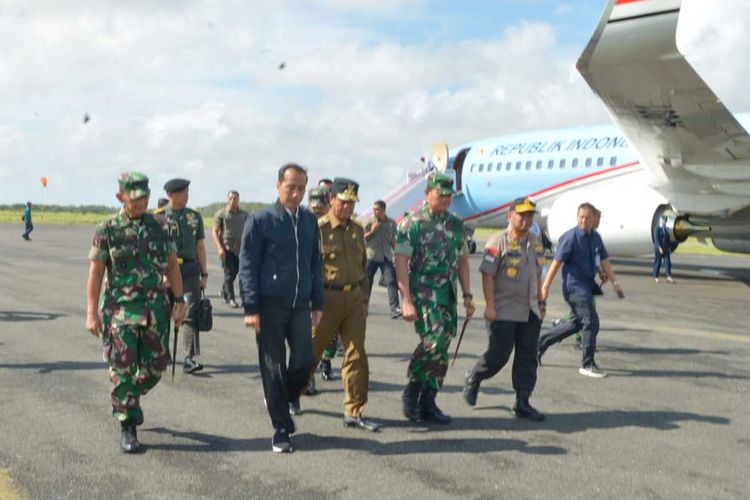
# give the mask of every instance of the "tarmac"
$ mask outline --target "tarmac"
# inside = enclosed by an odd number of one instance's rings
[[[224,305],[219,296],[222,273],[212,242],[207,241],[210,277],[207,291],[214,304],[214,329],[201,337],[203,372],[186,376],[179,367],[173,383],[167,375],[142,401],[146,419],[138,434],[147,451],[136,456],[119,453],[119,425],[110,417],[110,383],[99,340],[85,330],[87,258],[94,227],[37,225],[30,242],[21,240],[21,225],[0,225],[0,277],[4,291],[0,300],[0,498],[181,498],[339,498],[343,499],[542,498],[747,498],[747,471],[750,464],[750,328],[750,257],[673,256],[674,286],[650,278],[650,258],[612,260],[627,298],[618,301],[609,285],[597,303],[601,318],[597,362],[610,376],[599,381],[578,375],[580,355],[570,339],[546,352],[531,403],[548,415],[540,424],[517,419],[509,412],[514,402],[509,363],[496,377],[482,384],[476,408],[467,407],[461,396],[464,375],[487,346],[481,299],[476,318],[469,323],[455,366],[451,366],[437,402],[454,420],[447,426],[408,423],[401,414],[401,397],[409,358],[418,341],[411,324],[390,318],[384,289],[375,287],[368,319],[367,344],[371,374],[367,416],[383,424],[382,432],[372,433],[342,427],[341,358],[335,358],[336,381],[317,380],[320,395],[302,399],[292,455],[270,452],[272,430],[264,405],[253,333],[242,326],[242,312]],[[566,311],[557,278],[543,329]],[[471,256],[473,293],[482,298],[478,269],[481,255]],[[185,356],[180,344],[177,360]]]

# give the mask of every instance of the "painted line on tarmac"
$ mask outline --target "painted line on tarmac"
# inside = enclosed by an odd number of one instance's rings
[[[16,485],[12,478],[8,469],[0,469],[0,499],[7,500],[27,500],[29,497],[23,489]]]

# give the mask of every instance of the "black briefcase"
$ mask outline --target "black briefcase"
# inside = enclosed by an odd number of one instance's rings
[[[197,329],[202,332],[206,332],[211,330],[213,325],[212,310],[212,306],[210,299],[206,298],[204,292],[201,290],[201,297],[197,302],[195,306],[196,308],[196,315]]]

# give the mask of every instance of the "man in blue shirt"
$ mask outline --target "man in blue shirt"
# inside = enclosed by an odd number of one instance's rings
[[[624,294],[616,279],[614,272],[609,262],[607,251],[599,234],[593,230],[596,208],[589,203],[583,203],[578,208],[577,215],[578,225],[564,233],[560,238],[553,261],[542,285],[541,300],[547,300],[550,285],[562,265],[562,287],[563,297],[570,306],[573,316],[572,320],[561,324],[551,329],[540,337],[538,357],[539,361],[549,347],[580,330],[582,335],[582,363],[578,373],[598,379],[606,376],[595,363],[596,339],[599,328],[599,320],[594,301],[594,294],[602,294],[595,281],[599,264],[608,280],[612,282],[615,291],[619,298],[623,298]]]

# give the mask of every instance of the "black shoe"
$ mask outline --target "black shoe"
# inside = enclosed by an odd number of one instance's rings
[[[438,391],[430,387],[424,387],[421,394],[420,401],[421,416],[422,420],[429,421],[441,424],[449,424],[452,420],[450,416],[442,412],[436,405],[435,400]]]
[[[321,374],[323,379],[327,381],[334,380],[334,376],[332,368],[331,360],[322,360],[320,364]]]
[[[289,415],[293,416],[297,416],[301,414],[301,410],[299,398],[295,400],[289,402]]]
[[[463,397],[466,402],[469,406],[475,406],[477,399],[479,386],[479,382],[475,380],[471,377],[472,373],[470,369],[465,375],[465,383],[463,391]]]
[[[308,396],[315,396],[319,394],[319,392],[316,388],[315,376],[314,373],[304,391],[304,394]]]
[[[344,416],[344,427],[360,428],[372,432],[378,432],[380,428],[380,425],[372,421],[364,419],[361,416],[355,417]]]
[[[184,362],[183,369],[184,373],[188,373],[191,374],[198,371],[203,370],[204,366],[194,360],[190,357],[186,357]]]
[[[513,411],[516,417],[536,421],[542,421],[547,417],[541,412],[540,412],[530,405],[529,400],[530,393],[519,392],[517,396]]]
[[[142,413],[135,418],[131,421],[137,426],[141,426],[144,422],[144,418]]]
[[[415,422],[420,420],[421,416],[421,412],[419,402],[419,398],[422,387],[421,383],[410,381],[406,387],[402,395],[402,410],[405,417],[409,420]]]
[[[134,453],[139,453],[142,449],[137,437],[136,423],[129,421],[121,422],[121,437],[120,448],[123,453],[133,454]]]
[[[272,451],[279,453],[290,453],[294,451],[288,432],[284,428],[280,428],[276,430],[272,439]]]

